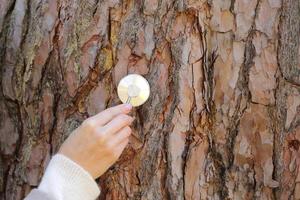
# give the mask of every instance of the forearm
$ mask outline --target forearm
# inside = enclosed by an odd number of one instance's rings
[[[100,189],[90,174],[77,164],[68,158],[60,154],[56,154],[51,160],[48,166],[40,184],[38,188],[32,191],[24,200],[36,200],[41,198],[45,199],[54,200],[83,200],[81,199],[90,200],[95,200],[100,193]],[[36,197],[41,196],[40,198]]]

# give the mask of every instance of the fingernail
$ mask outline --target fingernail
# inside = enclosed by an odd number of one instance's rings
[[[125,104],[125,109],[129,111],[130,110],[132,109],[132,105],[130,104]]]

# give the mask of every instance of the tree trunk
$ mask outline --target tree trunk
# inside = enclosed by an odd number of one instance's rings
[[[108,107],[120,103],[116,93],[116,87],[120,79],[129,73],[139,73],[149,81],[151,88],[150,98],[144,105],[134,109],[133,114],[136,118],[130,143],[117,163],[98,181],[102,191],[99,199],[121,200],[126,199],[187,199],[265,199],[300,199],[300,0],[187,0],[24,0],[0,0],[0,63],[1,69],[0,120],[0,190],[2,199],[20,200],[33,188],[37,186],[50,159],[67,136],[86,118]]]

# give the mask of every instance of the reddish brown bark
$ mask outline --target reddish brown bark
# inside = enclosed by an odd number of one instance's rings
[[[32,188],[37,186],[49,160],[72,130],[86,118],[112,105],[119,103],[116,93],[116,86],[119,80],[128,73],[137,73],[145,76],[151,85],[151,95],[147,103],[132,112],[136,118],[130,143],[120,159],[98,182],[102,189],[100,199],[300,199],[300,114],[300,2],[289,0],[176,0],[145,0],[141,1],[129,0],[80,0],[76,1],[56,0],[0,0],[0,64],[1,68],[0,117],[0,190],[2,199],[21,200]]]

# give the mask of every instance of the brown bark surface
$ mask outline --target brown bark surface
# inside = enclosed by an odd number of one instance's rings
[[[102,191],[99,199],[117,200],[130,199],[172,199],[185,200],[212,199],[262,199],[266,200],[281,199],[300,199],[300,0],[101,0],[0,0],[0,64],[1,70],[0,111],[0,198],[10,200],[20,200],[33,188],[37,186],[49,160],[67,136],[86,118],[112,105],[120,103],[116,93],[116,87],[120,79],[128,73],[137,73],[145,76],[151,85],[151,95],[146,104],[135,109],[133,114],[136,118],[130,143],[120,159],[99,181]]]

